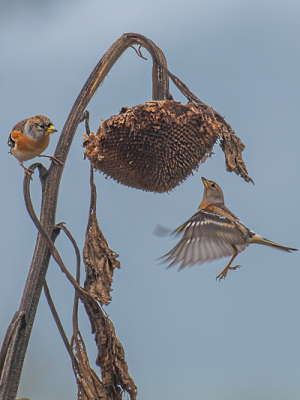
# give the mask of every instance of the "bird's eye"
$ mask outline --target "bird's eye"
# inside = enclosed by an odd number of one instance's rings
[[[211,187],[215,188],[216,187],[214,183],[213,184],[212,182]]]

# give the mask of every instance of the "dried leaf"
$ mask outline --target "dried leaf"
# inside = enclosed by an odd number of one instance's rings
[[[92,331],[95,335],[95,339],[98,349],[98,355],[95,363],[101,368],[102,380],[105,391],[108,399],[122,400],[122,392],[125,391],[129,393],[131,400],[135,400],[137,395],[137,388],[133,380],[129,374],[124,351],[123,346],[117,338],[113,324],[107,316],[103,312],[100,306],[93,302],[88,301],[87,298],[82,298],[84,305],[92,326]]]
[[[106,395],[105,388],[93,369],[91,369],[86,351],[85,345],[83,340],[79,331],[73,333],[72,342],[72,346],[74,354],[74,359],[72,364],[75,375],[77,382],[78,391],[77,398],[79,400],[98,400],[102,399],[105,400],[109,399]]]
[[[111,285],[113,281],[114,268],[120,268],[120,262],[115,258],[119,256],[110,249],[104,236],[98,225],[96,210],[96,200],[97,196],[91,170],[91,200],[89,214],[89,218],[86,231],[85,243],[83,251],[83,259],[86,271],[86,279],[84,285],[85,290],[99,301],[101,305],[108,305],[111,300]]]
[[[102,395],[102,388],[106,396],[98,399],[117,400],[122,400],[122,395],[123,391],[129,393],[131,400],[136,400],[137,389],[132,378],[129,374],[123,347],[117,338],[113,324],[108,317],[104,314],[100,305],[108,304],[110,297],[110,293],[113,273],[115,268],[120,268],[120,263],[115,258],[118,256],[110,250],[104,237],[98,225],[96,215],[96,188],[93,181],[93,169],[91,168],[90,182],[91,188],[91,201],[89,217],[86,234],[86,240],[84,248],[84,260],[87,275],[84,288],[92,297],[78,294],[84,305],[92,326],[92,331],[95,335],[95,339],[98,349],[96,364],[101,368],[102,382],[93,377],[94,371],[89,374],[89,367],[85,370],[83,375],[84,379],[81,383],[80,390],[81,396],[87,395],[87,390],[91,388],[96,390]],[[82,340],[77,345],[77,357],[81,356],[79,366],[83,364],[88,366],[88,362],[84,348],[84,344]],[[80,400],[91,400],[87,397],[79,397]],[[75,337],[76,335],[77,323],[75,318]],[[99,302],[95,301],[95,297]],[[95,392],[91,392],[91,396]]]
[[[241,175],[241,176],[245,181],[254,183],[252,179],[248,174],[247,169],[242,157],[242,152],[245,148],[245,145],[242,143],[240,138],[236,136],[234,130],[227,123],[225,128],[222,133],[222,139],[220,145],[225,155],[225,159],[226,167],[227,171],[231,172],[234,171],[237,175]]]

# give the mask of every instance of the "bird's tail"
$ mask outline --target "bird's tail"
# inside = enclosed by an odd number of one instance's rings
[[[282,250],[287,251],[289,252],[296,251],[299,249],[289,247],[282,245],[278,244],[267,239],[257,234],[255,234],[249,239],[249,243],[254,243],[261,244],[273,247]]]

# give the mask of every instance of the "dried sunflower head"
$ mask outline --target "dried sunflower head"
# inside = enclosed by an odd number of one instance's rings
[[[130,108],[126,107],[122,108],[119,114],[103,121],[96,134],[86,135],[82,144],[86,149],[84,153],[94,168],[111,177],[118,182],[128,186],[147,191],[160,192],[167,192],[171,190],[184,180],[204,161],[222,132],[223,124],[217,120],[211,110],[191,103],[184,105],[178,102],[170,101],[152,101]]]

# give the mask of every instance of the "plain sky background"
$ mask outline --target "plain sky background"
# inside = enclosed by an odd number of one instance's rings
[[[223,153],[217,144],[212,158],[207,160],[195,174],[169,194],[147,193],[120,185],[98,173],[94,176],[98,191],[98,217],[100,226],[111,248],[120,255],[121,270],[115,271],[111,304],[106,308],[124,347],[130,373],[138,387],[138,398],[143,400],[190,399],[221,400],[300,399],[300,290],[300,253],[290,254],[253,244],[236,259],[243,268],[229,273],[226,280],[219,283],[214,280],[229,260],[224,259],[178,272],[175,268],[167,270],[155,260],[175,245],[176,240],[155,237],[152,233],[157,223],[175,229],[196,211],[203,194],[202,176],[217,181],[224,191],[226,205],[251,229],[270,239],[289,246],[299,247],[299,169],[300,127],[299,120],[300,98],[300,2],[291,0],[175,0],[81,1],[22,1],[1,2],[0,11],[0,41],[1,189],[0,343],[14,312],[18,309],[36,241],[36,230],[26,212],[22,194],[23,172],[16,159],[8,154],[7,138],[13,126],[19,121],[37,114],[48,115],[58,130],[44,154],[53,154],[61,129],[80,90],[93,68],[111,44],[127,31],[146,35],[164,51],[170,71],[177,76],[202,100],[224,115],[246,146],[243,156],[255,186],[226,171]],[[36,400],[70,400],[76,398],[76,386],[70,362],[42,293],[24,367],[18,396]],[[133,106],[151,100],[151,56],[143,49],[148,62],[140,58],[129,48],[118,61],[88,106],[91,116],[91,130],[96,131],[102,120],[118,113],[122,106]],[[62,177],[56,222],[64,221],[82,249],[89,207],[89,161],[83,160],[82,137],[85,127],[80,124]],[[72,289],[57,265],[52,260],[46,278],[69,337],[71,332]],[[80,327],[88,348],[91,365],[99,372],[95,365],[96,349],[88,320],[80,309]],[[73,249],[62,233],[56,243],[70,271],[75,270]],[[35,175],[31,194],[38,210],[40,201],[39,179]],[[174,99],[186,103],[185,98],[171,85]]]

